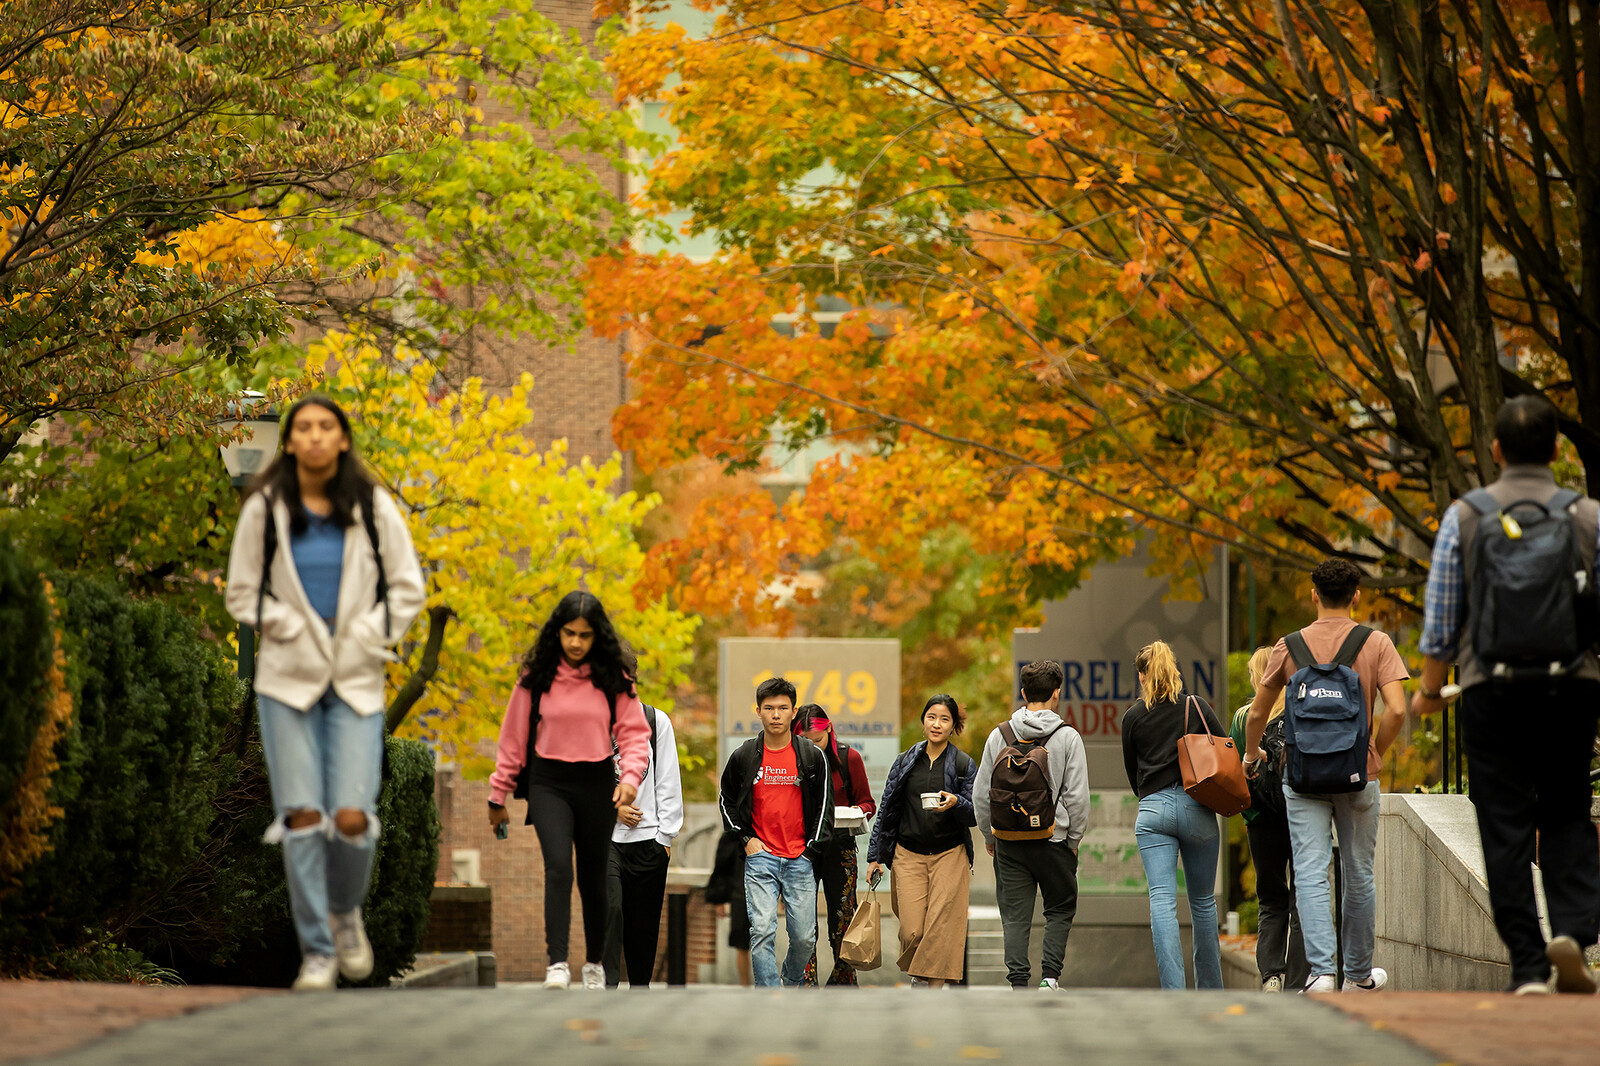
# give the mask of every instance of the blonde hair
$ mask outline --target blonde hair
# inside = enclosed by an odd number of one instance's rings
[[[1183,684],[1175,657],[1169,645],[1162,641],[1157,640],[1143,647],[1136,655],[1135,664],[1141,679],[1141,694],[1147,704],[1175,701],[1182,692]]]
[[[1263,678],[1273,650],[1266,646],[1261,646],[1254,651],[1248,661],[1248,672],[1252,691],[1259,690]],[[1269,715],[1269,720],[1284,711],[1286,699],[1286,690],[1281,690]]]

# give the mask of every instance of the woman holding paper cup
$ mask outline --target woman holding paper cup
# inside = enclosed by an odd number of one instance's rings
[[[936,987],[963,977],[970,882],[974,852],[970,828],[976,824],[972,793],[978,767],[972,758],[949,742],[964,729],[965,716],[953,697],[941,693],[928,699],[921,718],[925,739],[900,755],[890,770],[868,849],[870,883],[875,883],[885,866],[893,869],[891,903],[899,922],[900,949],[899,968],[912,977],[913,987]]]
[[[857,986],[855,968],[839,960],[840,945],[856,909],[858,860],[855,831],[876,813],[862,758],[858,751],[839,744],[826,710],[817,704],[804,704],[797,709],[792,730],[823,749],[831,774],[831,785],[836,803],[834,837],[818,846],[813,862],[827,907],[829,940],[835,961],[827,985]],[[805,985],[819,984],[815,951],[805,971]]]

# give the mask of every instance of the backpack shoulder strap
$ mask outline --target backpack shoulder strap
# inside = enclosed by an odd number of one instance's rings
[[[375,518],[375,501],[370,499],[366,505],[361,507],[362,520],[372,551],[378,574],[375,602],[382,602],[385,618],[384,633],[386,640],[391,634],[391,620],[386,571],[381,551]]]
[[[1372,628],[1362,625],[1357,625],[1351,631],[1341,646],[1333,661],[1337,665],[1352,667],[1366,642],[1373,632]]]
[[[1015,731],[1010,722],[1007,721],[1000,724],[998,728],[1006,745],[1011,746],[1017,746],[1018,740]]]
[[[658,736],[658,710],[650,705],[642,705],[650,727],[650,749],[652,762],[654,760]]]
[[[1316,658],[1311,652],[1300,630],[1285,635],[1285,643],[1292,661],[1297,668],[1303,668],[1316,665]]]
[[[1545,505],[1549,511],[1566,511],[1583,498],[1580,494],[1566,488],[1558,488]]]
[[[263,493],[266,514],[263,532],[263,562],[256,607],[257,622],[256,627],[259,632],[261,626],[264,604],[264,599],[270,589],[270,579],[271,569],[278,546],[278,535],[274,509],[271,499]]]
[[[1063,720],[1060,724],[1034,742],[1041,746],[1047,745],[1049,739],[1066,727],[1066,724]]]
[[[1459,502],[1465,505],[1481,515],[1491,515],[1499,512],[1501,508],[1499,503],[1487,488],[1477,488],[1460,497]]]

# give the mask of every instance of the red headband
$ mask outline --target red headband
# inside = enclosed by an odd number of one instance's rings
[[[817,711],[811,713],[806,729],[831,729],[831,721],[825,712]],[[797,733],[802,731],[800,719],[796,718],[793,730]]]

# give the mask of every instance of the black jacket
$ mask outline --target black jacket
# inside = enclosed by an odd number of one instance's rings
[[[890,769],[869,842],[868,861],[891,866],[898,843],[900,821],[906,800],[904,784],[907,775],[924,753],[927,743],[925,739],[900,755]],[[970,755],[952,745],[947,749],[951,756],[945,763],[945,790],[957,796],[958,800],[953,812],[964,826],[977,825],[972,793],[978,767]],[[974,846],[969,832],[964,840],[970,864],[974,858]]]
[[[834,799],[831,793],[831,774],[823,750],[800,736],[791,739],[795,750],[805,824],[806,853],[809,857],[820,843],[830,838],[834,820]],[[757,736],[741,744],[730,757],[721,777],[719,804],[725,831],[737,834],[746,844],[754,835],[751,817],[755,776],[761,767],[763,739]]]

